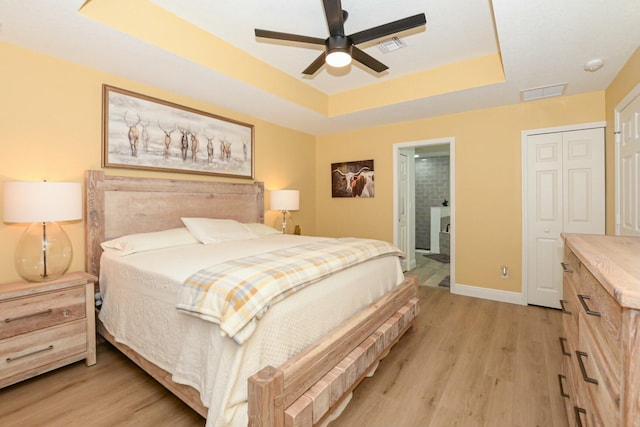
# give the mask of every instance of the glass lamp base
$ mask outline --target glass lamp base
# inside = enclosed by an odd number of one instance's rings
[[[19,275],[27,281],[40,282],[54,280],[60,277],[68,270],[72,257],[72,248],[70,239],[62,228],[56,222],[47,222],[45,223],[33,223],[24,232],[16,248],[15,257],[16,268]]]

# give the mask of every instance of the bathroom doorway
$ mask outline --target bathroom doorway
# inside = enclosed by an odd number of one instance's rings
[[[454,220],[455,216],[454,189],[455,163],[454,138],[440,139],[394,144],[394,243],[408,255],[403,266],[407,273],[417,275],[421,285],[455,288],[455,233]]]

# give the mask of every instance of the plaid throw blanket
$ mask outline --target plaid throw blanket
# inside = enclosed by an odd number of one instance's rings
[[[336,272],[371,259],[389,255],[401,257],[405,255],[395,247],[384,241],[352,238],[323,239],[323,240],[257,255],[233,260],[201,270],[190,277],[183,283],[178,299],[177,309],[215,323],[219,324],[223,332],[240,344],[246,341],[256,327],[256,323],[269,307],[289,295]]]

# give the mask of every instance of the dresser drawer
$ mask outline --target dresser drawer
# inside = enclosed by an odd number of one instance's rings
[[[607,340],[611,347],[620,350],[621,343],[622,317],[622,308],[614,299],[597,281],[587,268],[583,268],[580,274],[581,284],[581,288],[578,296],[581,304],[581,310],[590,328]],[[617,351],[614,355],[620,361],[620,351]]]
[[[621,373],[621,364],[612,354],[616,350],[609,348],[607,341],[595,331],[587,326],[585,316],[580,316],[580,332],[578,350],[575,355],[578,363],[578,371],[573,373],[578,376],[578,381],[585,390],[593,407],[589,418],[594,421],[593,425],[604,426],[615,426],[620,425]]]
[[[87,353],[87,325],[85,321],[81,320],[29,333],[17,335],[0,342],[0,381],[11,376],[49,364],[79,354]]]
[[[84,318],[86,314],[85,286],[71,288],[29,296],[12,299],[0,302],[0,311],[2,318],[0,322],[0,340],[48,327]]]

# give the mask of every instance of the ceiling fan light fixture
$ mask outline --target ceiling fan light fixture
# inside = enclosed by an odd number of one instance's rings
[[[346,51],[340,49],[336,49],[329,52],[326,57],[326,62],[329,66],[337,68],[345,67],[351,63],[352,59],[351,55]]]
[[[347,37],[341,35],[329,37],[326,42],[327,52],[325,60],[326,64],[332,67],[340,68],[348,65],[352,62],[351,49],[352,45]]]

